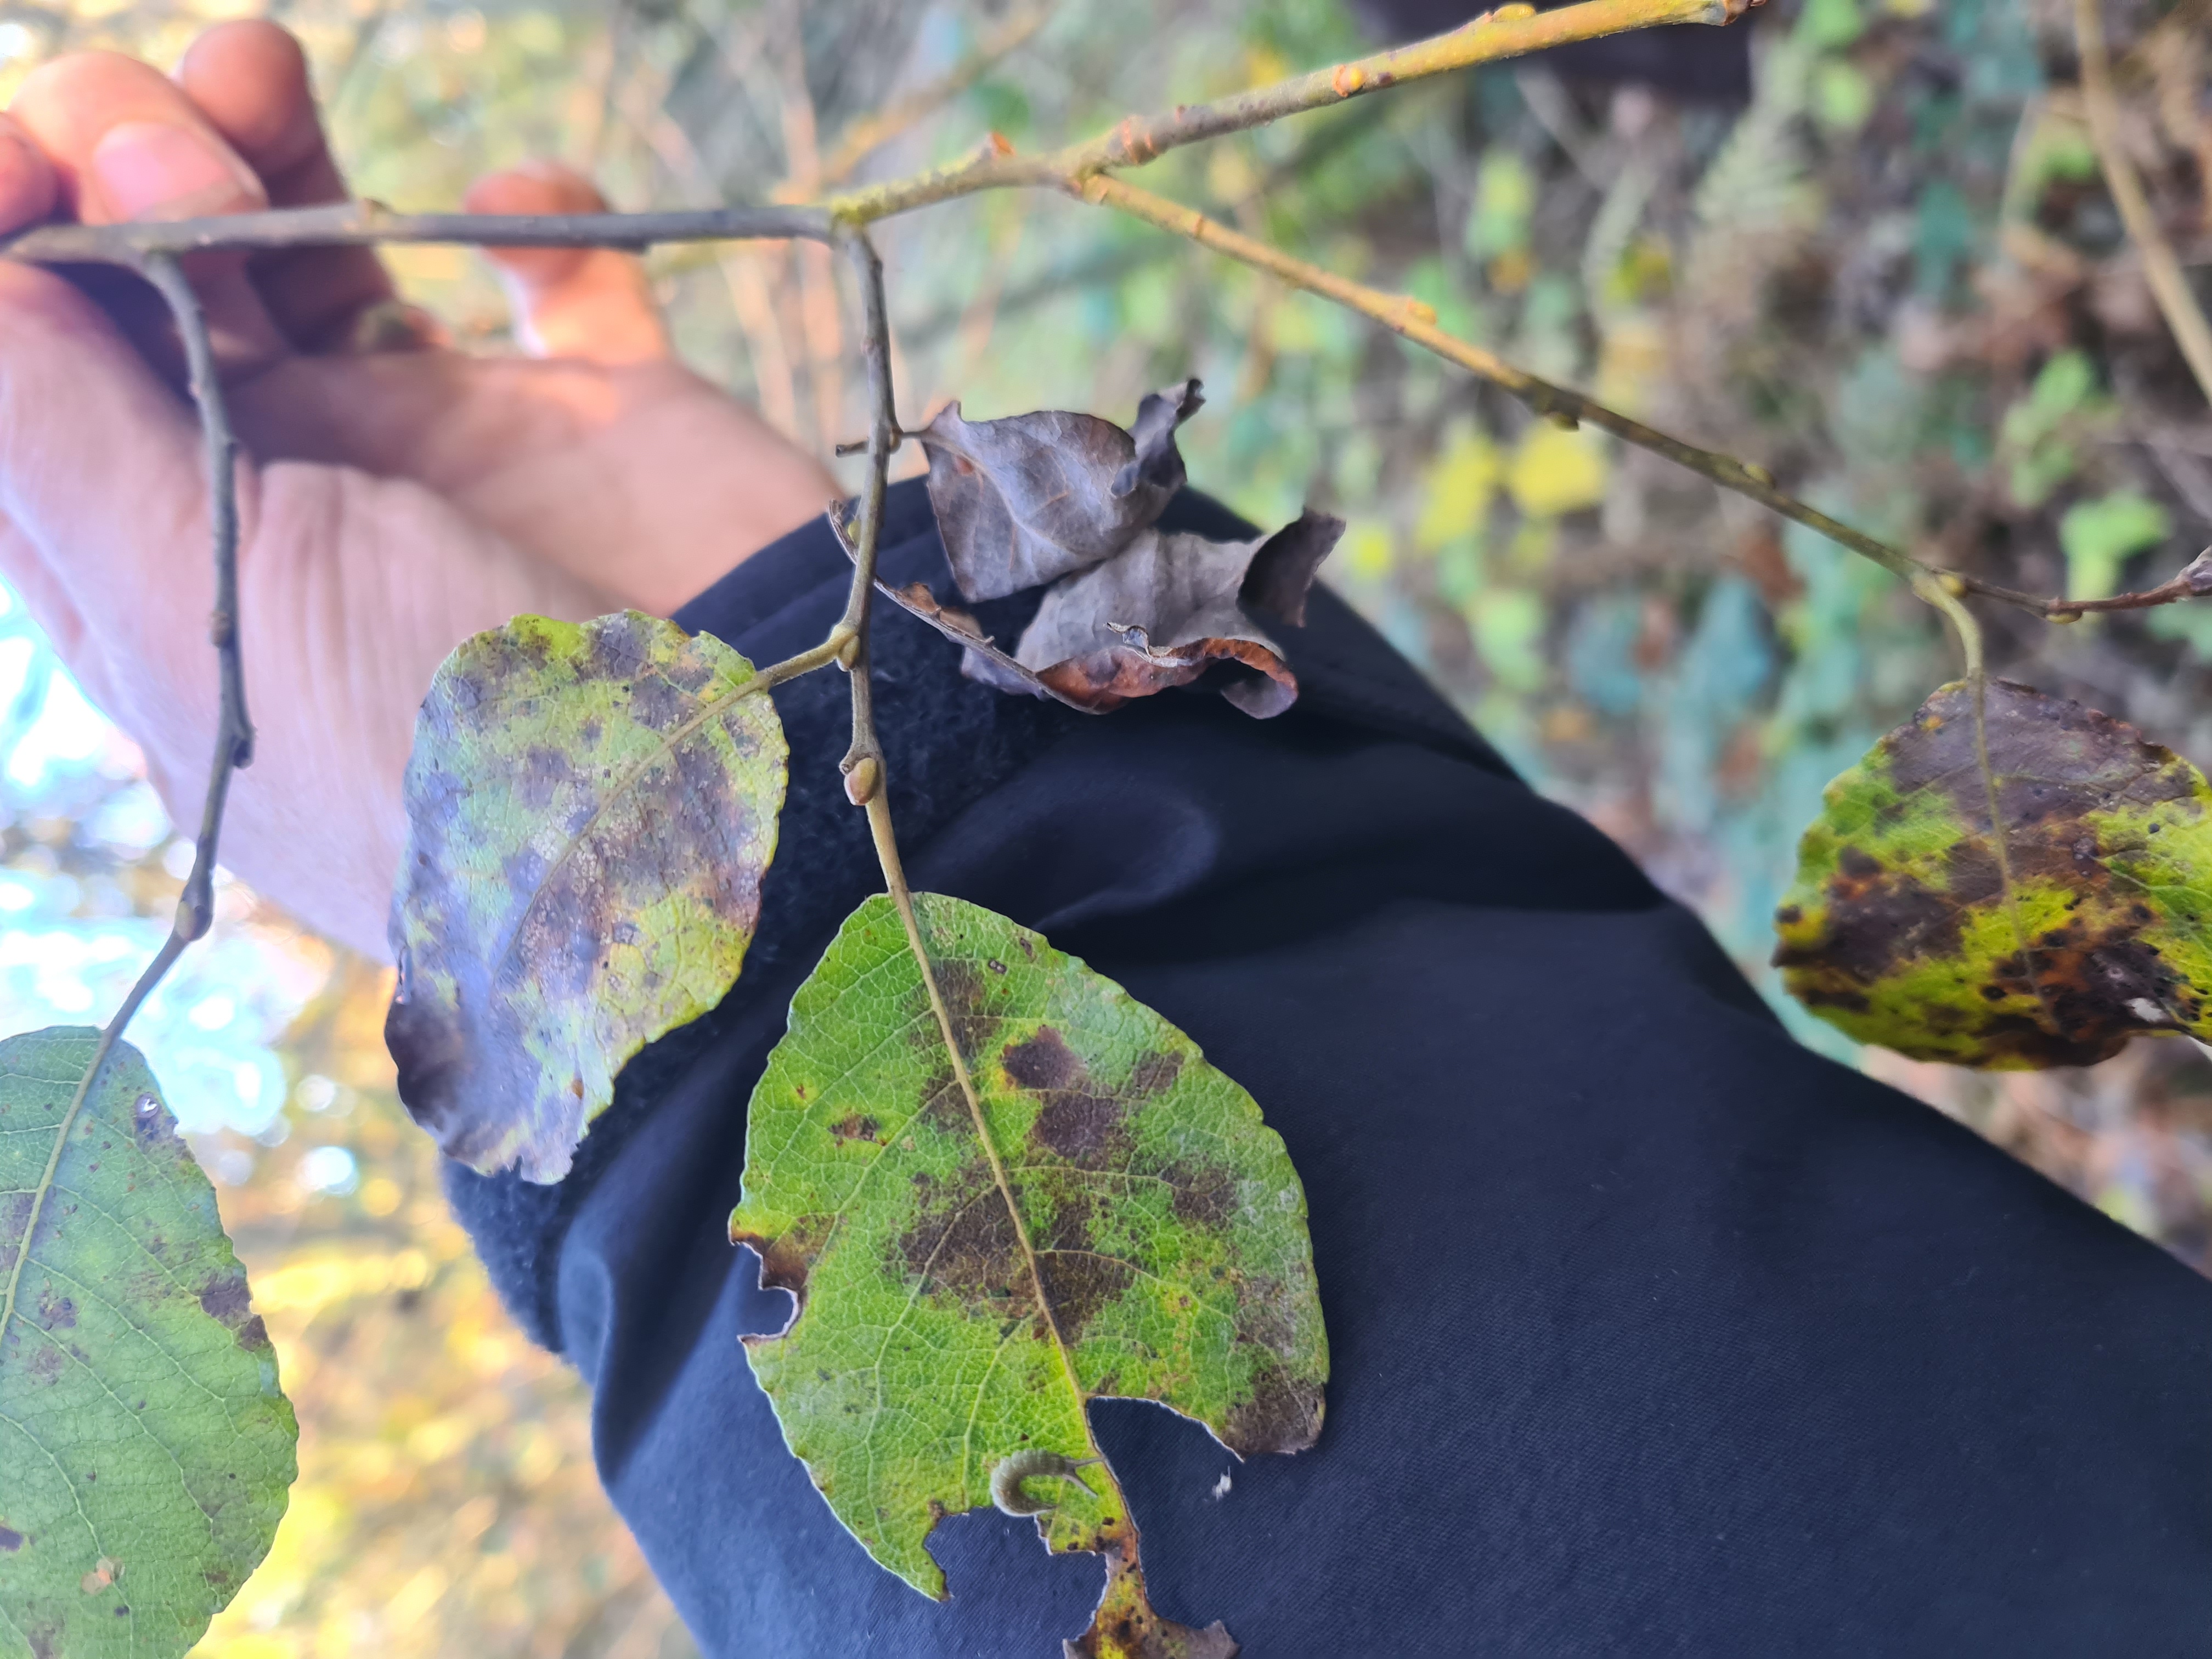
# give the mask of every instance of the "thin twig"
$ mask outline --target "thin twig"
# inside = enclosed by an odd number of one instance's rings
[[[1571,41],[1664,22],[1727,22],[1757,0],[1589,0],[1539,15],[1510,4],[1435,39],[1164,115],[1128,118],[1102,137],[1036,157],[1012,156],[998,140],[971,161],[803,207],[749,207],[632,215],[532,216],[400,215],[371,203],[165,223],[46,227],[0,245],[0,254],[46,262],[102,261],[139,267],[149,252],[414,241],[505,246],[641,246],[664,240],[834,239],[872,220],[988,188],[1052,187],[1133,215],[1371,317],[1410,340],[1509,390],[1538,412],[1565,423],[1589,422],[1668,459],[1874,561],[1909,581],[1926,575],[2060,623],[2091,611],[2137,609],[2198,597],[2204,588],[2188,573],[2154,589],[2100,599],[2035,596],[1930,564],[1860,532],[1777,489],[1764,468],[1674,439],[1442,331],[1430,307],[1340,278],[1179,205],[1107,176],[1109,169],[1139,165],[1173,148],[1237,131],[1400,83]],[[846,621],[853,623],[870,585],[859,582]]]
[[[2204,396],[2212,400],[2212,330],[2197,301],[2174,252],[2160,227],[2139,177],[2124,148],[2103,27],[2100,0],[2075,0],[2075,27],[2080,58],[2083,105],[2091,138],[2116,207],[2142,258],[2145,277],[2170,328]]]
[[[1504,5],[1446,33],[1215,100],[1147,116],[1132,115],[1094,139],[1034,156],[1018,155],[997,141],[949,167],[830,198],[821,204],[838,217],[866,222],[988,189],[1019,185],[1055,185],[1097,173],[1143,165],[1176,148],[1267,125],[1294,114],[1335,106],[1369,93],[1486,63],[1516,58],[1559,45],[1669,23],[1726,24],[1758,0],[1587,0],[1540,14],[1526,5]]]
[[[1431,307],[1348,280],[1228,228],[1192,210],[1111,177],[1095,175],[1068,187],[1087,201],[1121,210],[1368,316],[1406,338],[1510,392],[1538,414],[1571,426],[1587,422],[1651,451],[1868,557],[1909,581],[1929,577],[2059,622],[2072,621],[2083,611],[2149,608],[2212,592],[2212,567],[2200,572],[2197,564],[2158,588],[2100,599],[2037,597],[1927,562],[1851,527],[1777,489],[1765,469],[1681,441],[1572,391],[1540,379],[1437,327]]]
[[[888,891],[897,911],[952,1070],[1025,1261],[1039,1312],[1049,1331],[1066,1381],[1079,1401],[1085,1397],[1051,1303],[1023,1212],[995,1144],[917,916],[898,849],[890,808],[882,747],[873,723],[866,626],[869,600],[873,592],[890,456],[901,441],[890,368],[890,337],[880,262],[864,233],[855,229],[842,240],[861,285],[871,410],[869,473],[852,543],[854,572],[847,618],[858,626],[850,661],[853,731],[851,746],[842,763],[849,799],[864,808]],[[1085,1419],[1084,1430],[1090,1451],[1105,1464]],[[1109,1465],[1104,1474],[1119,1500],[1119,1486]],[[1134,1565],[1134,1534],[1127,1558]]]
[[[1952,625],[1960,647],[1971,701],[1976,763],[1983,784],[1991,842],[2000,883],[2000,890],[2021,958],[2022,971],[2044,1012],[2047,1026],[2055,1036],[2063,1034],[2035,971],[2035,951],[2021,908],[2013,874],[1999,784],[1991,763],[1987,726],[1987,673],[1983,637],[1978,622],[1961,602],[1951,582],[1923,575],[1913,581],[1915,595],[1940,611]]]
[[[191,868],[184,884],[169,933],[100,1033],[90,1060],[57,1128],[53,1147],[37,1188],[0,1304],[0,1337],[3,1337],[15,1308],[18,1289],[69,1133],[86,1103],[94,1097],[128,1024],[183,951],[208,932],[213,919],[212,881],[220,830],[232,773],[251,763],[254,737],[246,707],[240,647],[237,574],[238,520],[235,447],[204,309],[173,256],[157,252],[145,258],[138,268],[169,305],[183,344],[190,386],[203,426],[215,599],[209,629],[219,664],[219,707],[216,737]]]
[[[264,250],[312,246],[370,246],[390,243],[515,247],[606,247],[639,249],[659,243],[705,240],[830,239],[834,231],[830,216],[817,206],[744,205],[699,210],[563,215],[404,214],[369,200],[198,219],[95,225],[58,224],[33,228],[0,244],[0,255],[35,264],[113,264],[139,268],[149,257],[226,248]]]

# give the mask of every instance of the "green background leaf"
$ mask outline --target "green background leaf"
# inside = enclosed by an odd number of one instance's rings
[[[1988,742],[2014,890],[2010,905],[2002,892],[1984,778],[1975,756],[1971,695],[1962,683],[1946,686],[1828,788],[1825,810],[1804,836],[1798,878],[1778,913],[1778,963],[1793,994],[1852,1036],[1917,1057],[2010,1069],[2094,1063],[2143,1031],[2212,1035],[2206,1000],[2212,993],[2212,787],[2196,767],[2109,716],[2008,682],[1990,681],[1986,699]]]
[[[750,1107],[744,1186],[731,1234],[763,1255],[764,1281],[799,1295],[798,1317],[781,1336],[747,1339],[747,1354],[793,1447],[840,1518],[883,1564],[927,1594],[943,1595],[942,1577],[923,1543],[939,1515],[988,1505],[993,1467],[1024,1449],[1091,1456],[1084,1401],[1105,1395],[1154,1399],[1203,1424],[1239,1455],[1308,1447],[1319,1431],[1328,1358],[1299,1181],[1281,1142],[1243,1089],[1208,1064],[1188,1038],[1114,984],[1004,917],[947,896],[917,894],[915,904],[996,1147],[1036,1257],[1035,1279],[942,1042],[893,902],[879,896],[856,910],[801,991]],[[1054,1550],[1108,1548],[1125,1521],[1109,1482],[1094,1468],[1078,1480],[1031,1482],[1031,1493],[1060,1499],[1039,1522]],[[1039,1279],[1053,1316],[1040,1317]]]
[[[267,1553],[295,1473],[294,1412],[278,1389],[276,1358],[219,1218],[213,1189],[180,1138],[141,1056],[119,1045],[97,1090],[70,1118],[69,1107],[98,1041],[92,1030],[63,1027],[0,1042],[0,1655],[8,1659],[157,1659],[185,1652]]]
[[[441,667],[422,709],[404,787],[410,827],[391,930],[401,978],[386,1029],[404,1103],[448,1154],[487,1174],[515,1164],[530,1181],[559,1180],[587,1125],[611,1102],[615,1074],[643,1044],[715,1006],[737,976],[758,921],[761,881],[774,854],[788,756],[779,719],[745,659],[718,641],[631,611],[577,625],[527,616],[464,642]]]

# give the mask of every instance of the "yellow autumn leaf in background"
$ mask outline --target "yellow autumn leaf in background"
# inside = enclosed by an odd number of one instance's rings
[[[1492,500],[1502,471],[1501,457],[1487,435],[1478,429],[1464,427],[1455,431],[1426,474],[1426,500],[1414,531],[1414,544],[1425,552],[1433,552],[1455,538],[1479,529]]]
[[[1604,497],[1609,466],[1598,434],[1581,429],[1570,431],[1542,422],[1532,426],[1515,452],[1505,481],[1514,501],[1522,512],[1532,516],[1555,516],[1598,505]]]

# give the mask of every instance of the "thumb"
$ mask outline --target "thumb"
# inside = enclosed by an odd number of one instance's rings
[[[504,277],[514,311],[516,337],[532,356],[568,357],[612,367],[664,360],[671,355],[667,333],[650,294],[642,264],[635,257],[612,249],[514,248],[487,251]],[[481,179],[466,195],[465,207],[471,212],[511,215],[593,213],[607,210],[605,200],[589,181],[571,170],[551,162],[532,162]]]

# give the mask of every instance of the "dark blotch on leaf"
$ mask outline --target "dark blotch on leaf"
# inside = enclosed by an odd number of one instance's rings
[[[243,1273],[213,1280],[199,1292],[198,1299],[203,1310],[235,1331],[250,1315],[250,1294],[247,1281]]]
[[[1087,1080],[1087,1070],[1058,1031],[1047,1025],[1025,1042],[1007,1047],[1001,1060],[1010,1079],[1019,1087],[1037,1091],[1068,1090]]]
[[[831,1231],[832,1222],[825,1218],[803,1218],[774,1241],[733,1231],[730,1237],[732,1244],[750,1247],[762,1260],[760,1283],[763,1288],[784,1291],[802,1300],[813,1260]]]
[[[1172,1189],[1172,1208],[1176,1218],[1186,1224],[1216,1231],[1225,1228],[1237,1212],[1237,1200],[1234,1175],[1219,1165],[1206,1164],[1177,1164],[1168,1166],[1162,1173]]]
[[[1029,1135],[1033,1144],[1084,1168],[1115,1167],[1127,1146],[1123,1126],[1129,1109],[1127,1103],[1093,1090],[1087,1067],[1056,1030],[1047,1025],[1024,1042],[1009,1047],[1000,1058],[1010,1079],[1018,1086],[1041,1094],[1044,1102]]]
[[[1133,1071],[1129,1085],[1130,1092],[1140,1097],[1161,1094],[1172,1087],[1182,1070],[1182,1057],[1180,1053],[1152,1051],[1142,1056]]]
[[[1031,1303],[1019,1240],[1004,1197],[985,1172],[979,1182],[949,1192],[927,1173],[915,1176],[919,1213],[896,1245],[906,1274],[921,1277],[931,1291],[946,1293],[966,1304],[990,1296],[1018,1296],[1024,1304]]]
[[[1960,934],[1958,908],[1949,899],[1908,877],[1884,878],[1878,865],[1873,876],[1856,880],[1842,875],[1829,884],[1831,925],[1816,952],[1786,945],[1775,951],[1775,965],[1787,969],[1818,959],[1856,980],[1880,979],[1904,961],[1918,956],[1953,954],[1960,946]]]
[[[1322,1390],[1291,1378],[1267,1350],[1251,1344],[1239,1346],[1261,1356],[1255,1370],[1251,1397],[1231,1411],[1224,1441],[1239,1456],[1302,1451],[1311,1446],[1318,1437],[1322,1416]]]
[[[1079,1342],[1098,1310],[1121,1297],[1136,1276],[1133,1267],[1124,1261],[1080,1248],[1039,1250],[1038,1272],[1061,1340],[1070,1343]]]
[[[1943,688],[1830,787],[1828,812],[1808,836],[1797,884],[1776,918],[1784,935],[1775,957],[1794,994],[1854,1036],[1919,1057],[2007,1067],[2094,1064],[2142,1031],[2203,1030],[2203,996],[2191,977],[2212,981],[2195,898],[2212,878],[2201,836],[2208,786],[2195,768],[2106,714],[2001,680],[1987,686],[1988,779],[1977,757],[1972,693],[1963,684]]]

